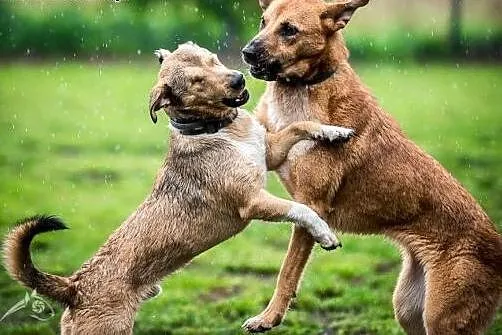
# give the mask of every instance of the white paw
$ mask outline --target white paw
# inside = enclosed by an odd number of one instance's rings
[[[354,130],[347,128],[335,126],[325,125],[321,125],[319,131],[312,134],[314,139],[319,139],[328,140],[332,142],[337,141],[345,141],[354,135]]]
[[[321,246],[323,248],[327,250],[331,250],[335,249],[341,245],[336,236],[331,230],[328,224],[313,210],[308,206],[298,203],[293,203],[286,217],[290,220],[297,223],[302,227],[304,227]]]
[[[323,249],[328,250],[333,250],[339,247],[343,247],[341,243],[333,232],[329,231],[329,232],[324,233],[319,236],[315,237],[317,241]]]

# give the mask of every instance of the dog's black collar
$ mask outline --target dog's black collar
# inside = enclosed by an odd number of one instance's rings
[[[289,77],[283,78],[279,78],[278,81],[282,84],[284,84],[290,86],[309,86],[313,85],[318,84],[328,79],[333,76],[336,72],[336,70],[332,69],[327,69],[329,70],[320,71],[316,73],[313,77],[308,79],[300,78],[293,78]]]
[[[170,121],[171,125],[176,129],[183,135],[197,135],[206,133],[207,134],[212,134],[217,132],[221,129],[227,126],[232,123],[235,119],[238,114],[237,112],[224,118],[213,118],[205,119],[192,117],[188,118],[171,118]]]

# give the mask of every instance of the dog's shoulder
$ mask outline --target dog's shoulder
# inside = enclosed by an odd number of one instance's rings
[[[224,134],[228,135],[228,139],[233,142],[248,142],[251,140],[258,140],[260,139],[264,141],[265,137],[266,130],[257,120],[257,119],[244,110],[239,110],[238,116],[232,124],[224,130]]]
[[[224,130],[224,134],[233,147],[237,149],[238,153],[243,158],[257,165],[265,168],[266,164],[265,160],[266,154],[266,149],[265,142],[266,132],[265,127],[260,124],[255,118],[245,111],[240,111],[238,116],[236,119],[228,128]]]

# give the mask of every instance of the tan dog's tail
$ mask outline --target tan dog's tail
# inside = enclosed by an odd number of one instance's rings
[[[73,305],[75,298],[75,289],[68,278],[44,273],[36,269],[31,259],[30,250],[30,244],[32,240],[37,234],[51,231],[67,229],[61,220],[53,216],[36,216],[24,220],[9,233],[5,241],[4,250],[4,260],[7,271],[13,279],[17,280],[38,293],[44,295],[67,305]]]

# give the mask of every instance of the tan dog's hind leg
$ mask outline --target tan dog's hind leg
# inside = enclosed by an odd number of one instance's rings
[[[249,319],[243,324],[243,328],[250,332],[263,332],[272,328],[280,324],[289,306],[291,301],[295,296],[301,276],[308,260],[314,243],[312,236],[302,227],[294,226],[286,257],[283,262],[278,278],[275,290],[272,298],[265,310],[258,315]]]
[[[273,170],[280,166],[286,158],[291,148],[297,143],[302,140],[316,139],[320,140],[337,141],[346,141],[354,134],[353,130],[347,128],[327,125],[309,121],[304,121],[300,122],[296,122],[276,133],[267,133],[267,155],[266,160],[268,169]]]
[[[393,301],[395,316],[398,321],[408,335],[425,335],[426,333],[424,325],[423,316],[425,293],[425,283],[424,270],[414,257],[404,250],[403,253],[403,260],[402,269],[394,292]]]
[[[69,309],[67,307],[62,314],[60,324],[60,334],[63,335],[72,335],[72,329],[73,325],[72,324],[72,320]]]

